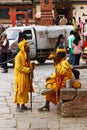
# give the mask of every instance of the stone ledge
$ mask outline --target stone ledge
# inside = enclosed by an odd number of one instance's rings
[[[82,117],[87,116],[87,88],[73,89],[75,88],[62,88],[60,91],[60,99],[58,103],[58,113],[63,117]]]

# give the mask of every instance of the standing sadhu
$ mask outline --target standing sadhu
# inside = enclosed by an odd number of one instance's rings
[[[30,49],[29,45],[26,40],[21,40],[23,41],[19,42],[18,46],[20,50],[16,56],[15,58],[15,62],[14,75],[15,84],[14,85],[14,89],[15,93],[14,98],[14,103],[17,103],[17,106],[16,111],[18,112],[22,112],[22,110],[28,110],[27,106],[25,106],[25,103],[27,103],[29,99],[28,92],[30,92],[31,89],[29,88],[32,87],[32,92],[34,92],[34,89],[32,85],[31,87],[30,72],[34,70],[35,65],[34,63],[30,63],[30,59],[29,55]]]
[[[42,107],[37,110],[42,111],[47,111],[45,110],[49,111],[50,110],[49,106],[49,102],[51,102],[55,104],[56,104],[56,90],[58,93],[59,94],[60,90],[60,88],[64,88],[66,85],[66,80],[68,79],[72,79],[70,80],[74,79],[74,78],[71,67],[69,63],[66,59],[65,57],[66,55],[66,50],[64,48],[58,49],[60,48],[57,48],[57,52],[55,56],[54,57],[55,64],[54,67],[55,65],[55,70],[56,70],[55,74],[49,75],[51,76],[47,78],[46,81],[46,89],[40,93],[43,95],[46,95],[46,102],[45,106]],[[59,101],[59,96],[58,94],[58,99]]]

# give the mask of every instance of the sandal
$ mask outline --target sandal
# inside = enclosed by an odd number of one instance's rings
[[[20,109],[25,110],[30,110],[32,109],[25,106]]]
[[[23,112],[22,108],[18,107],[16,108],[16,112]]]
[[[48,89],[44,89],[41,93],[41,95],[45,95],[54,91],[50,88],[46,88]]]
[[[49,107],[44,106],[40,108],[37,110],[41,112],[42,111],[50,111]]]

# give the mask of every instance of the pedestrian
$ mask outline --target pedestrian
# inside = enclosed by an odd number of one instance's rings
[[[9,50],[9,42],[7,38],[7,36],[4,32],[1,37],[1,42],[0,53],[1,51],[0,56],[0,62],[1,66],[3,69],[2,73],[7,73],[8,71],[7,61]]]
[[[76,19],[73,15],[72,21],[72,25],[73,25],[75,30],[77,30],[77,24]]]
[[[60,20],[60,25],[66,25],[67,24],[67,20],[64,15]]]
[[[69,47],[69,57],[68,61],[71,65],[73,63],[74,57],[74,49],[72,47],[73,42],[75,38],[75,31],[73,30],[71,30],[69,37],[68,35]]]
[[[86,35],[83,43],[83,46],[84,48],[87,47],[87,37]]]
[[[59,102],[59,98],[60,88],[65,88],[66,84],[66,80],[68,79],[72,79],[70,80],[74,79],[74,76],[73,76],[71,67],[69,63],[66,59],[65,56],[66,58],[66,49],[63,48],[59,49],[61,48],[57,48],[57,52],[56,53],[55,58],[54,62],[55,60],[55,66],[54,64],[55,70],[56,70],[54,74],[50,75],[46,80],[46,89],[41,92],[42,95],[46,95],[46,101],[45,106],[42,107],[37,110],[42,111],[49,111],[50,109],[49,103],[52,102],[54,104],[56,104],[57,103],[56,98],[56,90],[58,94],[58,100]]]
[[[62,48],[60,47],[65,48],[65,44],[64,41],[65,43],[65,38],[63,34],[60,34],[57,39],[56,45],[55,48],[55,52],[57,48]]]
[[[0,37],[0,67],[1,65],[1,54],[2,44],[1,35]]]
[[[80,29],[80,33],[83,33],[83,22],[80,16],[78,19],[78,26]]]
[[[72,25],[72,21],[69,19],[68,18],[66,25]]]
[[[76,32],[74,41],[73,42],[72,46],[74,50],[74,56],[73,65],[79,65],[82,51],[83,47],[82,41],[79,34],[77,33],[79,32]]]
[[[31,64],[29,55],[30,49],[28,42],[26,40],[22,40],[21,43],[20,41],[18,45],[19,49],[20,49],[15,58],[15,62],[14,73],[14,82],[15,80],[14,89],[15,93],[14,98],[14,103],[18,104],[17,105],[16,111],[18,112],[22,112],[23,110],[27,110],[30,108],[26,108],[28,107],[24,104],[27,103],[29,99],[28,92],[31,92],[31,88],[33,93],[34,91],[34,89],[32,85],[31,87],[30,72],[34,72],[33,71],[35,67],[35,63],[32,63]]]
[[[86,48],[87,46],[87,31],[83,33],[84,39],[83,44],[83,48]]]

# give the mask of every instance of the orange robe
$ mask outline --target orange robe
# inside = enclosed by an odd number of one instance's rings
[[[46,87],[48,88],[52,88],[53,92],[46,95],[46,100],[47,100],[55,104],[56,104],[56,91],[58,91],[58,99],[59,101],[59,96],[60,88],[64,88],[66,84],[66,80],[69,79],[74,79],[73,73],[72,72],[71,67],[67,60],[63,59],[55,66],[55,71],[56,69],[55,74],[51,75],[50,78],[46,83]]]
[[[29,58],[27,63],[26,58],[26,53],[24,52],[24,48],[22,46],[19,46],[20,50],[15,59],[15,63],[14,74],[14,92],[15,90],[14,101],[15,103],[24,104],[28,102],[29,98],[28,93],[30,90],[31,82],[29,74],[31,66],[33,65],[31,64]],[[34,88],[32,86],[32,92],[34,92]],[[23,42],[25,41],[22,41],[21,44],[25,44]],[[18,44],[20,45],[20,43]]]

